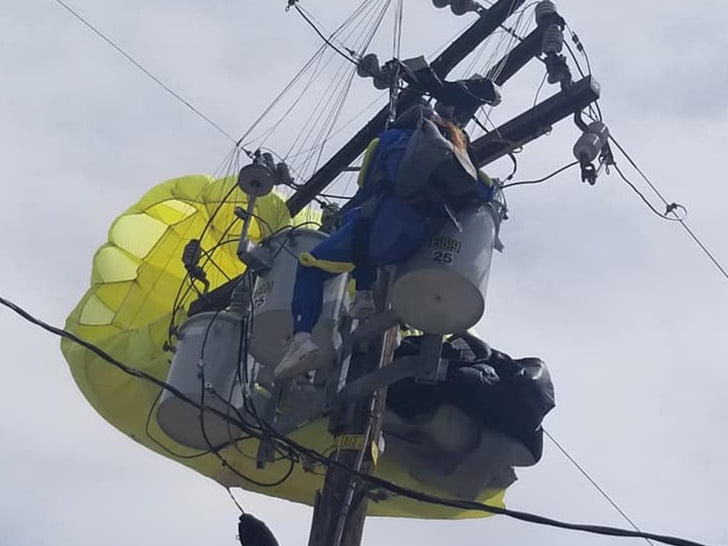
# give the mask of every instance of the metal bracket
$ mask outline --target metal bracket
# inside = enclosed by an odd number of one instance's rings
[[[421,344],[420,355],[403,357],[346,385],[340,392],[336,400],[336,404],[344,404],[365,397],[382,388],[406,378],[413,377],[417,382],[434,384],[443,379],[447,372],[447,361],[440,357],[442,346],[442,339],[440,335],[431,334],[424,336]]]

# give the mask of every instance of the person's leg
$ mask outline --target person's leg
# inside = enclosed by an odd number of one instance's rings
[[[324,282],[343,270],[350,269],[352,219],[339,230],[325,239],[310,252],[301,256],[297,269],[292,302],[293,328],[294,335],[286,353],[275,371],[275,378],[292,377],[318,368],[318,358],[319,349],[311,338],[311,333],[321,314],[323,303]]]
[[[407,258],[426,243],[429,237],[425,215],[408,205],[398,198],[392,197],[382,201],[373,222],[369,244],[369,253],[372,265],[376,267],[398,264]]]

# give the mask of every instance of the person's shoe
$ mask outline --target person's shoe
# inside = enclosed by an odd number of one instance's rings
[[[295,334],[283,358],[275,370],[273,378],[282,379],[293,377],[314,370],[319,366],[318,359],[320,348],[311,340],[311,334],[306,332],[300,332]]]
[[[353,318],[361,320],[370,318],[374,316],[376,312],[372,291],[366,290],[356,292],[351,309],[351,315]]]

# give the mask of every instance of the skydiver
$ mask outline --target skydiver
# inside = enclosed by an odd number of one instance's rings
[[[334,275],[351,272],[355,282],[356,292],[351,311],[353,318],[364,319],[371,317],[375,311],[372,289],[379,267],[398,264],[410,256],[444,225],[446,218],[443,213],[442,203],[433,203],[425,194],[415,199],[404,199],[395,194],[395,179],[408,143],[421,117],[432,121],[444,138],[452,144],[453,151],[458,158],[470,162],[466,134],[454,123],[441,117],[428,107],[415,106],[402,114],[391,127],[370,143],[366,151],[358,180],[359,190],[342,209],[342,226],[308,253],[300,254],[292,303],[293,337],[285,354],[275,371],[275,378],[287,378],[314,370],[319,367],[318,357],[319,349],[311,338],[311,333],[322,311],[324,282]],[[495,192],[492,181],[480,172],[479,180],[469,198],[484,202],[492,201]]]

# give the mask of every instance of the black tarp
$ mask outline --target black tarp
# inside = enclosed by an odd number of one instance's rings
[[[540,359],[534,357],[514,359],[505,353],[491,348],[483,341],[470,334],[457,334],[443,343],[442,358],[448,359],[448,370],[446,379],[434,385],[417,383],[412,379],[402,380],[390,386],[387,397],[387,408],[406,419],[427,413],[444,404],[452,404],[483,425],[504,433],[522,442],[529,450],[537,461],[541,458],[543,446],[543,432],[541,425],[544,416],[555,406],[554,389],[546,364]],[[395,358],[418,354],[421,337],[411,336],[404,339],[395,353]]]

